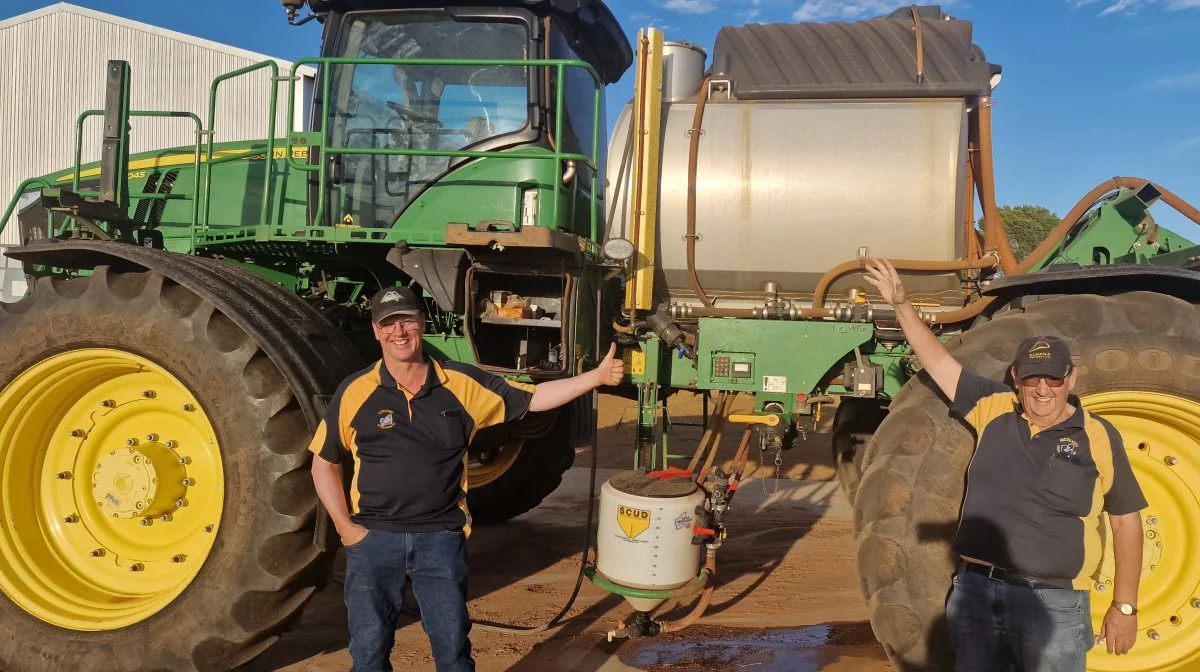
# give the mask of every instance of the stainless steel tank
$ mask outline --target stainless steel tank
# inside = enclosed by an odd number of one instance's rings
[[[722,306],[761,304],[763,282],[778,282],[783,296],[804,302],[822,275],[835,264],[854,259],[863,245],[872,256],[949,261],[963,254],[964,179],[967,142],[967,109],[962,98],[763,101],[726,100],[716,92],[705,108],[697,163],[696,266],[702,288]],[[688,102],[665,103],[657,248],[656,300],[696,304],[687,276],[685,235],[689,138],[696,98]],[[610,140],[606,202],[612,217],[607,237],[628,237],[631,107],[626,104]],[[904,276],[915,296],[947,304],[961,303],[960,282],[951,274]],[[851,288],[875,291],[854,273],[834,284],[829,299],[844,298]]]

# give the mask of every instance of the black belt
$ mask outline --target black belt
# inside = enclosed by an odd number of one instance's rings
[[[991,565],[986,565],[965,561],[960,564],[960,571],[964,571],[986,575],[991,578],[1014,585],[1035,589],[1052,589],[1073,588],[1070,586],[1054,585],[1016,572]]]

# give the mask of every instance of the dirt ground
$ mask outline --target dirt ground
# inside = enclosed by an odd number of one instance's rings
[[[858,585],[851,534],[851,509],[835,483],[827,434],[812,434],[785,455],[781,478],[776,484],[774,464],[755,471],[739,490],[727,520],[730,534],[717,555],[717,587],[705,616],[690,629],[654,638],[608,642],[604,634],[633,611],[625,601],[585,581],[564,625],[538,635],[501,634],[476,627],[470,635],[479,672],[609,672],[633,670],[668,672],[747,669],[756,672],[882,672],[892,670],[870,629]],[[475,529],[469,541],[471,574],[469,609],[473,619],[528,627],[543,624],[561,609],[576,582],[587,504],[591,451],[581,451],[560,487],[541,506],[505,524]],[[295,628],[243,670],[249,672],[272,670],[323,672],[348,669],[346,615],[338,581],[344,561],[338,557],[334,583],[313,598]],[[635,403],[628,400],[601,395],[598,486],[616,470],[630,467]],[[424,632],[416,618],[403,617],[392,658],[394,669],[414,672],[435,669]],[[701,397],[682,392],[668,402],[673,422],[699,422]],[[671,452],[692,452],[699,438],[699,428],[679,426],[672,433]],[[732,425],[722,444],[720,458],[732,457],[740,427]],[[677,618],[690,611],[691,601],[666,606],[665,618]]]

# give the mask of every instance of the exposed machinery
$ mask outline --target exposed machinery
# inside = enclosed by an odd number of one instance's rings
[[[1033,253],[1017,264],[998,216],[992,181],[991,97],[1001,72],[972,40],[971,24],[928,6],[860,22],[755,25],[722,28],[711,53],[647,28],[632,46],[601,0],[495,0],[489,3],[283,0],[291,22],[322,21],[322,56],[298,61],[318,67],[311,129],[272,129],[264,141],[222,142],[213,118],[128,107],[138,65],[111,61],[106,108],[80,114],[105,117],[104,160],[27,180],[11,199],[0,226],[19,225],[24,244],[10,252],[36,281],[20,303],[0,306],[0,618],[10,637],[0,648],[4,670],[230,669],[267,649],[320,585],[336,546],[307,475],[306,442],[340,378],[377,356],[363,298],[381,286],[409,284],[426,300],[429,351],[530,382],[564,376],[590,365],[614,338],[622,347],[639,418],[632,466],[600,487],[594,559],[585,550],[580,575],[627,599],[634,611],[608,637],[651,636],[686,626],[704,613],[714,588],[731,503],[751,461],[778,470],[788,450],[832,411],[833,457],[853,505],[860,574],[876,635],[901,669],[946,666],[948,642],[936,632],[953,566],[949,551],[971,439],[918,370],[891,312],[861,278],[863,258],[886,255],[900,270],[923,315],[966,366],[1000,379],[1017,341],[1034,332],[1059,331],[1079,356],[1082,401],[1120,428],[1150,503],[1138,647],[1118,659],[1093,651],[1093,670],[1187,670],[1200,662],[1200,568],[1189,562],[1200,528],[1200,246],[1158,225],[1146,210],[1161,200],[1200,224],[1200,213],[1158,184],[1116,177],[1088,193]],[[476,523],[501,522],[530,509],[556,488],[577,447],[595,439],[594,398],[479,436],[469,451],[469,506]],[[191,118],[197,130],[195,145],[130,156],[125,128],[144,115]],[[667,397],[683,389],[706,395],[705,434],[690,455],[669,455]],[[603,90],[635,65],[635,95],[607,139]],[[212,109],[221,83],[257,70],[273,71],[271,104],[295,98],[296,85],[264,62],[214,81]],[[1110,549],[1095,579],[1095,609],[1103,610],[1113,574]],[[722,435],[730,423],[741,433],[732,461],[717,461]],[[653,612],[677,600],[695,600],[691,614],[665,622]],[[733,413],[738,395],[753,397],[753,412]],[[983,207],[983,236],[975,231],[975,202]]]

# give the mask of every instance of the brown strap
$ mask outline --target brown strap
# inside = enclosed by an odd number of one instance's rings
[[[926,79],[924,69],[922,23],[918,15],[918,9],[916,5],[910,5],[910,11],[914,24],[916,40],[916,57],[917,83],[924,83]]]

